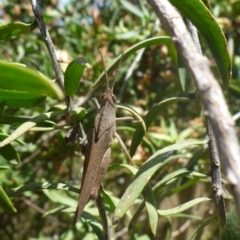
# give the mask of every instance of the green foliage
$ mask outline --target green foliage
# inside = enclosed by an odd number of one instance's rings
[[[204,37],[209,45],[209,47],[215,59],[222,77],[223,84],[226,89],[228,88],[231,77],[231,61],[229,53],[227,49],[227,43],[224,36],[223,32],[211,13],[201,0],[184,0],[184,5],[182,2],[175,0],[170,0],[170,2],[180,10],[196,27],[201,33]]]
[[[235,240],[240,238],[240,228],[239,219],[237,213],[236,208],[234,205],[230,211],[227,216],[227,220],[223,230],[222,238],[220,239],[225,240]]]
[[[64,88],[66,96],[71,96],[75,95],[79,87],[80,81],[82,77],[84,69],[87,65],[89,68],[89,64],[88,61],[84,58],[79,58],[74,60],[68,65],[64,75]]]
[[[30,33],[31,29],[31,25],[29,24],[25,24],[21,22],[14,22],[16,23],[11,23],[4,25],[0,26],[0,40],[2,40],[10,38],[14,36],[19,36],[21,34],[27,33],[26,34]]]
[[[209,175],[210,164],[201,103],[196,99],[180,97],[181,89],[189,90],[180,80],[177,70],[181,65],[172,41],[160,24],[156,20],[155,14],[144,1],[106,1],[99,3],[86,0],[82,1],[70,0],[64,7],[54,1],[41,1],[43,13],[50,35],[62,61],[70,63],[65,73],[65,94],[73,97],[73,101],[76,106],[68,114],[66,105],[62,102],[63,94],[59,87],[49,79],[56,79],[49,55],[38,29],[32,30],[33,14],[30,4],[20,1],[6,1],[0,7],[1,20],[0,33],[0,58],[5,61],[0,61],[0,189],[1,239],[38,239],[52,239],[55,234],[60,239],[103,239],[103,232],[97,208],[94,201],[89,201],[76,225],[72,226],[73,214],[76,208],[82,172],[78,171],[83,166],[83,158],[79,152],[78,143],[66,147],[65,138],[66,133],[72,126],[72,119],[81,120],[86,131],[92,128],[96,110],[92,106],[90,97],[98,98],[106,87],[101,61],[98,51],[100,47],[106,60],[108,74],[112,72],[116,67],[120,57],[124,52],[123,63],[114,90],[115,95],[123,91],[122,104],[117,104],[117,116],[132,115],[140,123],[117,122],[117,130],[129,149],[137,168],[127,164],[127,160],[117,141],[112,144],[111,163],[102,185],[105,189],[102,194],[110,223],[113,218],[118,224],[110,229],[113,239],[172,239],[186,221],[190,223],[178,239],[218,239],[218,231],[215,227],[215,208],[210,198],[212,191]],[[224,87],[229,86],[231,63],[224,34],[236,44],[230,55],[233,61],[233,78],[227,98],[232,113],[239,112],[239,48],[238,1],[212,1],[209,11],[200,0],[184,1],[184,5],[174,0],[170,1],[198,28],[203,54],[209,58],[213,72],[217,77],[221,75]],[[224,234],[229,234],[236,225],[236,216],[229,215]],[[92,68],[84,68],[91,62]],[[129,228],[124,234],[121,230]],[[216,61],[217,65],[211,63]]]

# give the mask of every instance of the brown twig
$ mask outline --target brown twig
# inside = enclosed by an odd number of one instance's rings
[[[226,221],[226,212],[224,199],[222,193],[223,193],[222,188],[221,177],[220,164],[217,147],[216,146],[216,141],[212,131],[212,128],[210,123],[207,118],[207,122],[206,126],[207,130],[207,134],[209,138],[209,144],[208,142],[210,152],[211,166],[212,187],[213,194],[213,198],[217,211],[217,219],[219,223],[219,224],[220,236]]]
[[[52,62],[56,77],[56,80],[58,84],[61,88],[64,93],[64,76],[61,69],[60,65],[57,58],[56,53],[52,40],[50,36],[44,20],[41,8],[38,2],[38,0],[30,0],[34,15],[35,15],[35,21],[36,21],[41,33],[43,40],[44,41],[47,48]],[[73,103],[71,97],[69,97],[65,96],[65,101],[67,105],[68,110],[72,109],[73,107]]]
[[[212,127],[210,122],[207,117],[206,120],[206,126],[207,134],[209,139],[209,143],[208,144],[210,152],[211,168],[212,187],[213,195],[213,200],[215,204],[217,211],[217,219],[219,224],[219,228],[220,234],[221,236],[221,233],[226,221],[226,211],[224,199],[222,195],[223,191],[222,189],[220,164],[218,152],[214,135],[212,131]],[[201,46],[195,26],[187,19],[185,21],[189,32],[197,49],[200,54],[202,54]]]
[[[234,127],[234,122],[230,114],[221,89],[218,83],[211,72],[207,59],[200,54],[192,40],[180,15],[172,5],[166,0],[147,0],[161,21],[163,25],[168,31],[173,40],[178,51],[181,55],[190,74],[197,88],[202,100],[205,110],[205,115],[208,116],[210,122],[215,136],[220,159],[225,171],[228,180],[231,186],[232,192],[235,200],[239,218],[240,216],[240,151],[237,138]]]

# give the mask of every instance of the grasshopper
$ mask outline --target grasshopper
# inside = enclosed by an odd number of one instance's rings
[[[98,193],[104,176],[107,170],[109,163],[111,151],[111,144],[114,136],[117,138],[124,151],[131,160],[131,158],[128,153],[124,144],[121,139],[116,132],[116,113],[115,115],[116,107],[116,97],[113,93],[113,89],[116,77],[123,58],[123,53],[119,62],[114,78],[111,88],[109,85],[109,81],[105,65],[101,51],[99,50],[100,54],[103,65],[104,70],[106,79],[107,87],[106,91],[101,96],[101,104],[100,107],[96,99],[94,99],[95,104],[99,110],[98,114],[96,116],[92,130],[88,134],[87,139],[88,143],[86,147],[85,154],[84,169],[83,176],[78,203],[74,218],[74,224],[76,223],[83,211],[85,206],[90,199],[96,200],[98,197]],[[133,120],[133,118],[126,117],[121,120]]]

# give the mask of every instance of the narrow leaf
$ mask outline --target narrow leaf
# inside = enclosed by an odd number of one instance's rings
[[[214,217],[212,217],[206,220],[198,229],[190,239],[191,240],[196,240],[194,239],[198,240],[201,235],[204,228],[208,225],[215,220],[216,220],[216,219],[215,215]],[[235,238],[234,240],[236,240]]]
[[[39,189],[53,189],[69,191],[79,194],[79,189],[74,187],[73,186],[62,183],[55,183],[43,182],[40,182],[36,183],[31,183],[21,186],[18,187],[14,189],[11,189],[8,194],[9,194],[10,197],[12,197],[27,191],[31,191]]]
[[[125,51],[123,55],[123,60],[129,57],[130,55],[135,54],[136,51],[140,49],[159,44],[164,44],[174,46],[170,37],[164,37],[160,36],[162,37],[155,37],[144,40],[134,45],[130,48]],[[115,69],[119,61],[122,56],[122,54],[119,56],[108,66],[107,71],[108,73]],[[101,74],[93,85],[92,88],[95,88],[104,78],[104,72],[101,73],[103,74]]]
[[[177,207],[166,210],[158,210],[159,215],[164,216],[168,216],[170,215],[179,213],[184,211],[199,203],[212,200],[211,198],[203,197],[202,198],[198,198],[190,201],[181,205],[177,206]]]
[[[13,213],[17,212],[17,211],[13,205],[11,201],[1,186],[0,187],[0,204],[1,208],[8,212]]]
[[[137,7],[136,6],[138,5],[134,5],[130,2],[125,0],[120,0],[121,3],[124,8],[128,11],[140,18],[143,18],[144,16],[142,11]]]
[[[157,226],[158,222],[158,216],[155,199],[150,185],[148,182],[147,184],[143,191],[144,201],[145,204],[147,209],[149,221],[149,225],[152,233],[154,235],[156,235]],[[114,170],[118,170],[118,169],[123,167],[129,170],[133,175],[137,173],[137,168],[127,164],[119,164],[117,165],[113,165],[109,167],[108,171]],[[133,222],[135,222],[140,212],[136,211],[134,215],[131,219],[129,226],[129,230],[132,226]]]
[[[171,105],[178,102],[190,100],[187,98],[169,98],[159,103],[152,108],[143,119],[145,123],[146,129],[143,128],[142,125],[139,125],[136,130],[133,136],[132,141],[130,148],[130,156],[133,156],[143,137],[147,129],[154,120],[159,113],[167,108]]]
[[[135,117],[136,117],[138,121],[142,124],[144,125],[141,127],[145,128],[145,124],[143,119],[142,118],[134,109],[129,106],[124,105],[120,104],[117,104],[117,108],[119,108],[125,110],[129,112]]]
[[[181,0],[183,1],[175,0],[170,0],[171,3],[185,16],[192,22],[204,37],[206,40],[213,55],[218,66],[219,71],[221,75],[224,87],[227,88],[230,82],[231,76],[231,61],[229,53],[227,49],[227,43],[224,35],[220,27],[215,19],[211,13],[201,0]]]
[[[146,163],[140,168],[134,177],[131,184],[128,187],[122,197],[115,210],[114,215],[113,224],[116,224],[119,220],[126,212],[131,206],[140,194],[153,175],[161,168],[173,160],[167,157],[172,155],[174,151],[177,151],[183,148],[193,145],[201,144],[205,144],[208,140],[203,140],[196,140],[186,141],[168,146],[158,151],[148,159]]]
[[[145,204],[147,210],[149,222],[150,228],[153,235],[155,236],[156,234],[158,222],[158,214],[157,210],[156,203],[152,190],[150,186],[150,184],[148,184],[149,186],[149,188],[145,188],[143,192],[144,196]]]
[[[33,127],[37,125],[37,124],[49,119],[50,119],[59,115],[64,114],[65,110],[63,111],[49,112],[42,114],[41,114],[37,116],[32,118],[31,121],[28,121],[19,126],[14,132],[1,142],[0,143],[0,148],[10,143],[29,130]]]
[[[119,220],[126,212],[131,206],[140,194],[153,175],[160,167],[165,160],[172,154],[173,154],[173,151],[167,151],[169,152],[155,154],[142,166],[134,177],[132,182],[128,187],[122,197],[115,210],[114,215],[113,224],[116,224]]]

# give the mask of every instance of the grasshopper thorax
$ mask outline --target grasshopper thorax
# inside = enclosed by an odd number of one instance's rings
[[[105,94],[104,92],[101,96],[102,100],[103,103],[108,102],[109,102],[110,105],[114,108],[115,108],[115,106],[117,99],[115,95],[113,93],[112,89],[108,88],[107,88],[105,92]]]

